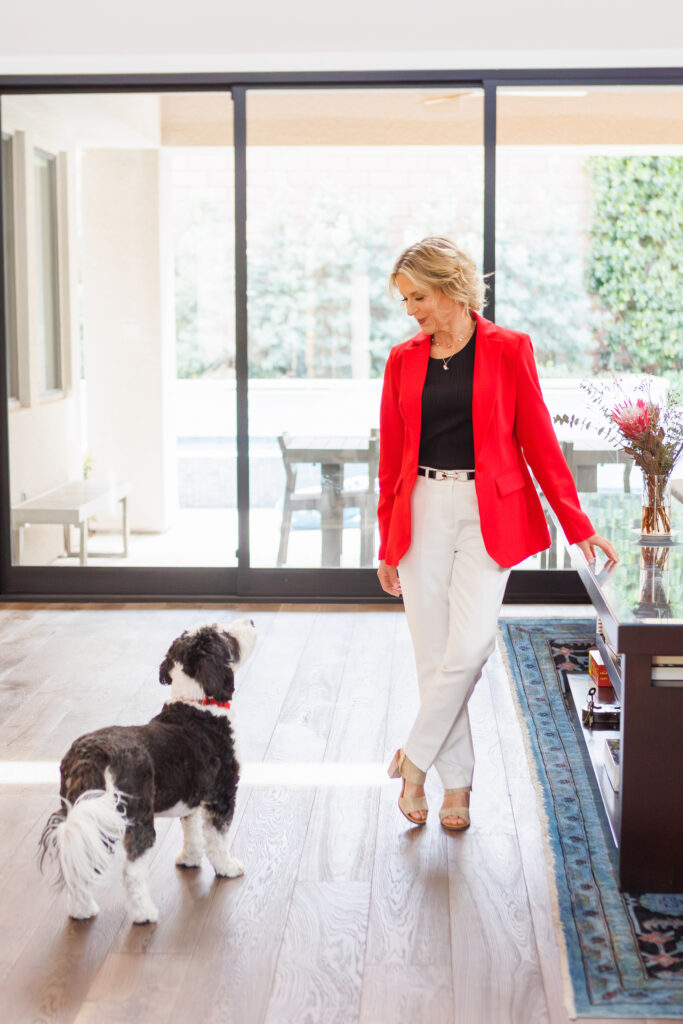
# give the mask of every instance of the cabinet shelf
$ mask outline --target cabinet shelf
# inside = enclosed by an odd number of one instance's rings
[[[590,729],[583,725],[581,712],[588,699],[588,690],[595,684],[590,676],[581,674],[567,676],[578,727],[582,732],[585,745],[590,758],[614,842],[619,847],[620,823],[618,794],[612,786],[604,765],[604,755],[605,739],[610,738],[619,739],[619,729],[596,728]],[[595,703],[600,703],[599,690]]]

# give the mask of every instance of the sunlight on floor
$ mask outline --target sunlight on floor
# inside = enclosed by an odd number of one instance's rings
[[[241,767],[240,780],[246,785],[264,787],[359,787],[380,786],[389,782],[385,764],[374,762],[248,762]],[[53,784],[58,787],[60,779],[59,763],[55,761],[0,761],[0,785],[36,785]]]

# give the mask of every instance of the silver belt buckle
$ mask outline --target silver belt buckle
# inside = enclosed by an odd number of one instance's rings
[[[467,481],[468,477],[468,471],[454,470],[437,470],[437,480],[441,480],[452,479],[458,481]]]

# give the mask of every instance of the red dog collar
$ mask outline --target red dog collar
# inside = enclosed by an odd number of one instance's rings
[[[205,699],[186,697],[184,696],[176,698],[168,703],[176,703],[176,702],[197,704],[203,706],[207,706],[212,705],[221,708],[231,709],[231,701],[225,702],[219,702],[211,698],[203,698]]]

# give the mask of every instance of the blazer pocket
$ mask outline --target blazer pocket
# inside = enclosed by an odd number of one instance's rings
[[[499,495],[504,497],[513,492],[526,486],[526,482],[521,470],[517,468],[496,477],[496,484]]]

